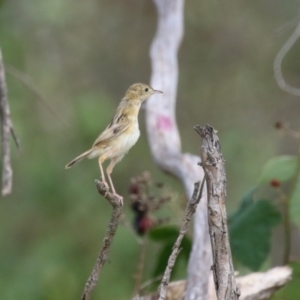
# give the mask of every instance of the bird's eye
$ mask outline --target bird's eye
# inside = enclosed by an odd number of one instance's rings
[[[148,92],[149,89],[147,88],[145,88],[145,92]]]

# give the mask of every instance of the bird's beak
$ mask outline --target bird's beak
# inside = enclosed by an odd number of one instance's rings
[[[158,90],[154,90],[152,91],[156,94],[162,94],[163,92]]]

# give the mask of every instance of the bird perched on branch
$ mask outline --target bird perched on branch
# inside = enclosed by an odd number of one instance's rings
[[[111,174],[115,165],[120,161],[129,150],[137,141],[140,135],[138,120],[138,114],[142,103],[153,94],[162,93],[161,91],[155,90],[146,84],[138,83],[130,86],[120,103],[112,120],[105,130],[98,137],[91,148],[74,159],[70,163],[66,165],[66,170],[78,162],[85,158],[93,158],[98,157],[99,165],[103,183],[106,183],[105,176],[103,170],[102,164],[106,159],[110,159],[110,163],[107,168],[106,171],[112,191],[117,196],[111,177]]]

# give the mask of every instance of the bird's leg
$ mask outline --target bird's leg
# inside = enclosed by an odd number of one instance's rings
[[[102,162],[102,160],[100,156],[98,160],[101,174],[102,182],[107,185],[107,184],[104,173],[102,165],[103,160]]]
[[[122,204],[123,206],[123,197],[117,194],[114,187],[111,177],[111,172],[112,174],[113,169],[117,162],[119,162],[122,158],[123,156],[116,158],[112,158],[109,165],[106,170],[107,175],[109,180],[110,185],[113,192],[116,196],[120,197]]]

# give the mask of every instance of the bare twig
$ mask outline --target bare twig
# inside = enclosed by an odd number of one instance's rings
[[[292,34],[282,47],[278,53],[274,61],[274,75],[277,83],[280,88],[285,91],[291,94],[298,96],[300,96],[300,88],[296,88],[291,86],[292,85],[287,84],[282,74],[282,62],[285,57],[290,50],[299,38],[300,36],[300,21]]]
[[[7,94],[7,88],[5,76],[5,72],[2,54],[1,48],[0,51],[0,104],[1,126],[1,134],[2,156],[2,195],[4,196],[10,194],[12,190],[12,181],[13,171],[11,166],[10,147],[10,136],[11,134],[19,150],[19,142],[13,128],[12,119],[11,121],[10,111]]]
[[[204,178],[200,188],[200,182],[196,182],[194,185],[194,190],[192,198],[188,203],[183,220],[179,235],[173,247],[172,252],[169,258],[168,263],[163,276],[159,289],[159,300],[165,300],[166,298],[168,285],[170,280],[171,273],[176,261],[178,255],[180,251],[180,247],[182,240],[186,233],[188,228],[189,223],[196,210],[198,204],[201,198],[203,190],[205,178]]]
[[[217,296],[218,300],[234,300],[239,298],[240,292],[236,284],[229,241],[227,223],[227,217],[225,204],[226,190],[226,177],[224,165],[224,160],[221,151],[221,146],[215,130],[211,126],[207,125],[205,127],[195,126],[195,129],[199,134],[202,139],[202,144],[201,155],[202,163],[207,179],[208,209],[208,215],[209,231],[211,240],[213,259],[213,264],[212,268]]]
[[[160,89],[165,93],[149,98],[146,103],[146,121],[149,144],[154,160],[162,170],[178,178],[182,183],[186,192],[187,198],[191,199],[193,191],[193,183],[198,180],[202,180],[204,174],[202,168],[197,167],[200,157],[189,153],[182,153],[180,137],[176,120],[176,99],[178,79],[178,66],[177,53],[182,39],[184,28],[184,0],[153,0],[158,12],[157,30],[151,46],[150,53],[152,70],[151,81],[151,85],[157,89]],[[203,275],[209,273],[211,262],[211,252],[208,231],[206,201],[206,191],[204,190],[203,198],[195,214],[194,221],[193,241],[192,250],[189,260],[188,269],[188,284],[186,292],[186,300],[196,299],[201,300],[206,300],[208,291],[208,276]]]
[[[103,241],[101,249],[94,267],[91,274],[86,282],[83,294],[80,300],[86,300],[90,299],[91,294],[93,290],[97,284],[100,272],[103,266],[107,260],[110,248],[119,223],[122,212],[122,203],[121,198],[109,192],[108,191],[108,186],[99,180],[95,180],[96,185],[99,193],[110,203],[113,209],[105,237]]]

